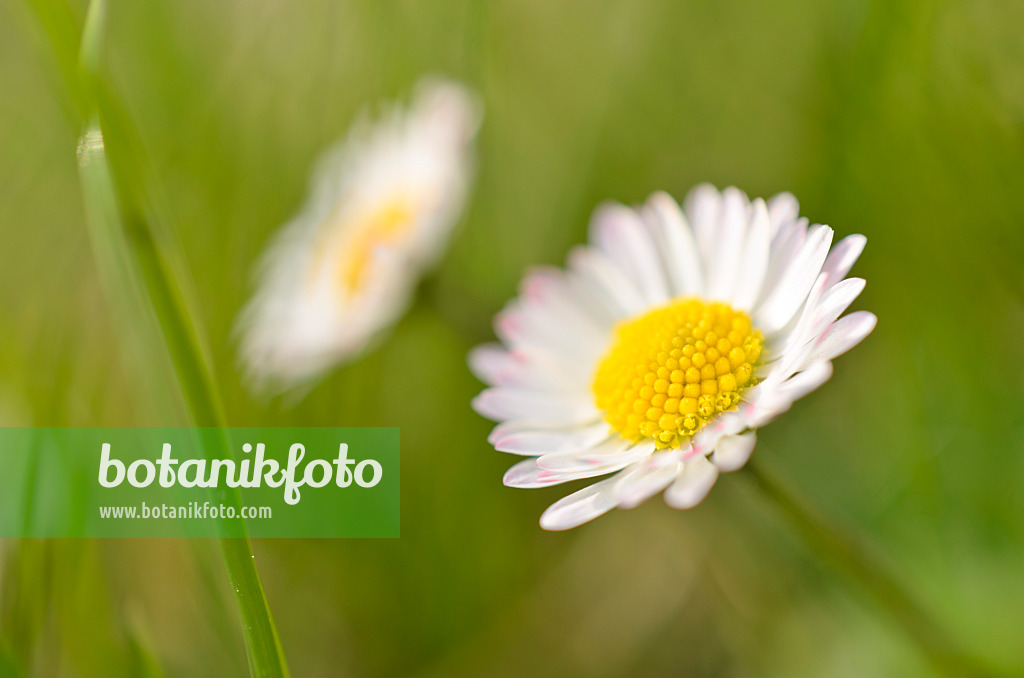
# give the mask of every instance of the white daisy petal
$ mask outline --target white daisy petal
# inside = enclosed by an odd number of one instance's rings
[[[766,383],[761,398],[755,402],[752,410],[748,410],[745,414],[754,428],[761,426],[789,409],[794,402],[820,387],[831,377],[833,369],[831,362],[819,361],[810,364],[803,370],[780,382]]]
[[[591,478],[616,472],[626,467],[626,463],[606,466],[594,466],[569,472],[556,472],[540,467],[537,458],[528,458],[516,464],[507,471],[503,478],[503,482],[506,486],[522,489],[531,489],[558,485],[577,480]]]
[[[819,339],[807,357],[808,362],[823,360],[828,361],[846,352],[855,346],[868,336],[877,324],[877,316],[864,310],[849,314],[833,323]]]
[[[572,333],[577,337],[583,337],[590,343],[602,346],[606,343],[605,333],[607,328],[595,318],[592,311],[586,306],[584,301],[571,287],[561,272],[551,269],[537,269],[527,275],[521,287],[521,295],[527,302],[529,306],[543,308],[548,319],[552,316],[557,317],[564,330]]]
[[[814,336],[820,334],[844,312],[862,292],[866,285],[866,280],[859,278],[849,278],[832,285],[822,297],[813,311],[813,320],[805,330],[808,336]]]
[[[850,271],[864,249],[867,240],[865,236],[858,234],[854,234],[842,239],[831,250],[822,267],[822,271],[828,273],[833,284],[843,279]]]
[[[420,274],[438,258],[462,209],[471,177],[471,151],[480,113],[472,95],[457,84],[435,80],[419,84],[409,109],[396,109],[373,124],[355,125],[347,138],[325,153],[311,178],[309,197],[297,215],[278,234],[259,265],[256,292],[240,316],[235,330],[240,338],[239,356],[253,388],[262,392],[287,391],[360,354],[404,313]]]
[[[564,371],[559,362],[537,349],[529,351],[508,351],[495,344],[484,344],[470,351],[469,364],[472,372],[482,381],[492,386],[507,386],[550,391],[571,392],[578,389],[578,382],[574,381],[571,374]]]
[[[587,377],[592,367],[593,358],[605,347],[593,342],[591,337],[560,331],[560,325],[556,324],[557,316],[529,308],[522,302],[510,304],[495,317],[495,330],[504,343],[516,349],[522,350],[527,356],[542,355],[546,351],[555,356],[562,369],[576,376]]]
[[[618,499],[619,506],[626,509],[636,507],[665,488],[676,479],[682,466],[680,462],[678,453],[661,453],[634,465],[617,476],[618,480],[614,489]]]
[[[707,297],[712,300],[729,301],[733,296],[743,253],[748,220],[749,202],[746,196],[733,186],[722,191],[722,200],[721,211],[713,239],[713,249],[708,260]]]
[[[539,390],[562,391],[573,391],[579,389],[579,383],[573,380],[570,374],[561,369],[558,361],[539,349],[523,350],[506,350],[497,344],[484,344],[469,351],[469,367],[477,379],[490,386],[515,386]]]
[[[704,267],[705,282],[710,280],[710,266],[713,262],[717,232],[717,225],[720,217],[722,205],[722,196],[716,188],[709,184],[700,184],[689,192],[684,203],[684,213],[693,230]]]
[[[473,401],[473,407],[479,414],[496,421],[513,419],[544,424],[586,424],[599,420],[601,415],[585,397],[571,398],[538,391],[508,387],[492,387],[480,393]]]
[[[652,227],[657,234],[664,252],[667,274],[675,296],[700,295],[703,291],[704,283],[702,266],[698,249],[691,229],[678,205],[673,198],[665,193],[657,192],[650,197],[647,203],[647,207]]]
[[[546,472],[538,467],[535,459],[530,458],[517,463],[508,469],[503,477],[503,484],[508,487],[529,488],[546,486],[546,484],[539,481],[542,474]],[[552,475],[547,473],[549,477]]]
[[[763,200],[757,199],[751,204],[751,219],[745,244],[743,248],[743,255],[732,303],[735,308],[747,311],[752,309],[760,294],[765,275],[767,271],[772,227],[767,207]]]
[[[513,420],[509,420],[496,425],[488,436],[487,441],[492,445],[502,438],[515,433],[519,433],[532,430],[536,430],[536,427],[526,422],[518,422]]]
[[[477,411],[501,422],[487,438],[497,449],[531,457],[509,469],[504,482],[513,487],[540,487],[614,474],[550,506],[540,521],[545,529],[569,529],[617,507],[631,508],[663,490],[667,504],[681,509],[694,506],[704,499],[720,473],[744,467],[756,444],[757,431],[831,377],[832,359],[864,338],[874,327],[877,319],[866,311],[840,317],[864,288],[863,279],[844,279],[864,245],[861,235],[845,239],[830,251],[833,230],[799,217],[797,200],[788,194],[750,201],[737,189],[701,185],[689,193],[683,211],[667,194],[655,194],[636,211],[617,204],[601,208],[592,221],[593,247],[578,247],[569,255],[568,272],[544,268],[528,275],[518,298],[499,315],[498,333],[505,347],[484,346],[469,359],[476,374],[492,386],[473,401]]]
[[[617,318],[631,315],[641,311],[647,306],[642,293],[635,283],[597,249],[588,247],[576,247],[570,253],[568,264],[571,270],[598,296],[604,300],[613,316]]]
[[[596,289],[583,277],[571,271],[565,271],[552,267],[539,267],[528,273],[520,287],[521,296],[532,302],[556,306],[556,312],[569,314],[575,322],[587,325],[590,330],[604,333],[619,315],[607,303],[602,289]]]
[[[623,467],[643,459],[651,455],[655,449],[653,441],[648,440],[638,443],[634,443],[616,435],[593,448],[575,452],[544,455],[538,459],[538,466],[551,471],[563,473],[572,473],[600,467]]]
[[[469,355],[468,362],[471,370],[476,377],[489,385],[499,385],[505,382],[504,375],[514,371],[517,367],[510,353],[497,344],[485,344],[473,348]]]
[[[525,420],[510,419],[503,421],[494,427],[486,440],[493,446],[500,440],[515,434],[539,432],[568,432],[580,429],[588,425],[577,425],[557,423],[553,424],[541,424]]]
[[[790,403],[802,398],[818,388],[831,378],[833,367],[831,362],[824,361],[811,364],[807,368],[786,380],[777,391]]]
[[[753,430],[744,434],[725,436],[718,442],[710,459],[713,464],[722,472],[732,472],[740,469],[745,465],[752,453],[756,443],[756,434]]]
[[[543,529],[555,531],[567,530],[583,524],[606,513],[617,505],[617,499],[612,490],[617,480],[615,476],[584,488],[552,504],[540,518],[540,524]]]
[[[614,302],[603,296],[601,290],[597,288],[584,276],[579,275],[575,271],[569,270],[566,275],[566,284],[586,308],[591,319],[606,333],[624,313],[623,309]]]
[[[831,243],[833,232],[831,228],[821,225],[817,225],[809,229],[806,240],[794,260],[789,263],[785,272],[780,278],[775,288],[756,312],[755,321],[764,332],[769,334],[783,328],[805,301],[812,284],[819,274]]]
[[[850,278],[831,286],[829,277],[824,273],[819,276],[820,286],[816,289],[827,288],[821,296],[812,294],[797,326],[787,339],[783,353],[786,357],[787,368],[796,369],[805,362],[805,357],[809,351],[800,350],[809,342],[822,335],[862,292],[867,282],[859,278]]]
[[[674,483],[667,488],[664,495],[666,503],[677,509],[689,509],[699,504],[707,495],[717,479],[719,472],[719,468],[701,455],[689,461],[684,463],[682,469]]]
[[[636,282],[648,304],[657,305],[670,298],[661,263],[645,227],[637,214],[624,206],[616,204],[607,204],[598,208],[591,223],[591,239],[602,251]]]
[[[821,273],[812,285],[801,312],[783,329],[778,332],[768,341],[772,353],[776,358],[775,362],[783,358],[791,361],[799,351],[793,351],[807,342],[810,336],[806,330],[814,323],[818,306],[821,298],[829,287],[829,278],[827,274]]]
[[[532,430],[513,432],[495,439],[492,443],[498,451],[534,456],[578,452],[590,449],[608,439],[610,434],[608,425],[603,422],[591,425],[572,429],[544,430]]]
[[[747,421],[739,410],[722,413],[693,436],[691,449],[684,456],[684,462],[692,457],[709,455],[714,450],[723,437],[736,434],[748,427]]]
[[[771,293],[776,289],[778,282],[803,245],[806,238],[809,223],[806,218],[800,218],[783,224],[773,224],[775,231],[770,243],[768,269],[766,273],[758,303],[754,307],[760,306]]]
[[[560,311],[554,303],[543,304],[527,303],[517,312],[521,321],[530,326],[527,331],[538,345],[560,346],[560,357],[570,356],[572,362],[582,362],[589,373],[589,368],[605,347],[606,331],[596,329],[592,324],[581,319],[579,314],[574,316]],[[543,335],[543,340],[537,341]]]
[[[767,201],[767,205],[772,225],[771,234],[773,237],[782,226],[794,221],[799,217],[799,203],[795,197],[791,193],[785,192],[774,196]]]

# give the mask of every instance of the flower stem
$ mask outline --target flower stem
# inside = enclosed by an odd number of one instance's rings
[[[902,585],[874,549],[846,530],[831,523],[782,481],[752,458],[746,467],[747,474],[761,491],[792,524],[808,545],[833,567],[852,579],[888,611],[920,649],[938,673],[953,678],[997,676],[996,672],[977,657],[963,650],[951,636],[933,620],[930,614]]]

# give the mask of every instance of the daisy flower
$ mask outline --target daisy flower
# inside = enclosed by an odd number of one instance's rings
[[[268,250],[258,271],[259,288],[240,318],[241,358],[256,387],[282,391],[360,354],[382,330],[394,324],[404,312],[421,273],[439,257],[464,204],[471,175],[472,142],[479,122],[479,107],[471,93],[453,82],[430,80],[419,83],[409,108],[394,107],[375,124],[364,120],[322,158],[314,174],[309,199]]]
[[[495,325],[502,344],[480,346],[470,354],[471,368],[489,386],[472,403],[477,412],[499,423],[488,439],[498,450],[528,457],[510,468],[503,480],[510,487],[534,488],[614,474],[554,503],[541,517],[541,527],[553,530],[573,528],[616,507],[631,508],[663,490],[668,505],[689,509],[703,500],[721,472],[741,469],[754,449],[757,430],[832,376],[831,360],[860,342],[876,325],[875,315],[862,311],[839,317],[865,287],[863,279],[845,278],[867,242],[863,235],[850,235],[832,247],[833,229],[798,216],[798,201],[789,193],[751,201],[739,189],[700,185],[690,193],[682,210],[668,194],[656,193],[638,210],[612,204],[598,208],[590,225],[590,242],[570,252],[566,269],[539,269],[527,275],[516,298],[497,316]]]

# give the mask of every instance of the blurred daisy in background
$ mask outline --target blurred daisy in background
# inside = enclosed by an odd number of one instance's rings
[[[313,175],[310,196],[298,215],[283,229],[266,254],[258,272],[258,291],[240,316],[241,357],[251,381],[259,391],[281,391],[307,381],[361,353],[381,331],[393,325],[405,311],[422,272],[438,259],[464,206],[472,172],[472,147],[481,112],[474,95],[454,82],[428,78],[417,85],[411,105],[406,109],[396,105],[378,121],[357,123],[347,138],[326,153]]]
[[[863,279],[845,278],[867,242],[862,235],[851,235],[832,247],[833,229],[799,218],[797,200],[789,193],[751,201],[740,190],[700,185],[690,193],[682,210],[670,196],[656,192],[641,209],[609,204],[598,209],[591,223],[590,244],[570,252],[567,269],[540,269],[526,276],[519,295],[495,320],[502,344],[477,347],[469,358],[475,373],[489,385],[472,403],[479,413],[499,423],[489,438],[498,450],[529,457],[505,473],[506,486],[536,488],[615,473],[553,504],[540,519],[543,527],[556,530],[575,527],[616,507],[630,508],[664,490],[667,503],[680,509],[696,506],[706,495],[721,472],[741,469],[755,446],[756,430],[790,408],[792,403],[824,383],[832,374],[831,360],[860,342],[876,325],[875,315],[862,311],[839,317],[865,287]]]

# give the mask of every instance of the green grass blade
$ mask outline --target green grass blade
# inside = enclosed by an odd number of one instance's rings
[[[112,272],[108,290],[139,290],[143,303],[130,305],[151,309],[170,357],[191,420],[198,425],[216,426],[225,424],[223,412],[200,333],[175,277],[174,251],[161,246],[153,220],[149,217],[145,195],[141,188],[142,164],[135,153],[129,126],[109,90],[104,86],[99,69],[105,4],[98,0],[91,5],[82,39],[81,68],[100,115],[90,124],[79,145],[79,166],[89,228],[101,270]],[[248,539],[220,539],[220,548],[239,610],[251,675],[262,677],[288,676],[283,651],[256,568]],[[104,130],[111,130],[110,139],[122,152],[119,163],[109,157]],[[217,440],[208,452],[219,456],[228,451],[224,440]],[[228,496],[229,503],[239,505],[237,489]]]
[[[80,170],[90,229],[102,268],[106,264],[118,271],[116,278],[142,286],[165,338],[191,418],[196,423],[213,426],[223,424],[223,416],[213,381],[203,355],[196,329],[183,305],[182,296],[167,275],[168,265],[140,214],[131,212],[126,214],[117,207],[116,191],[107,160],[102,135],[97,127],[88,130],[79,147]],[[253,555],[247,539],[221,539],[220,546],[241,618],[252,676],[288,676],[283,652],[253,560]],[[217,449],[209,449],[210,454],[218,455],[228,451],[223,441],[213,441]],[[227,498],[230,503],[238,505],[237,490]],[[118,283],[112,282],[107,288],[116,287]]]

